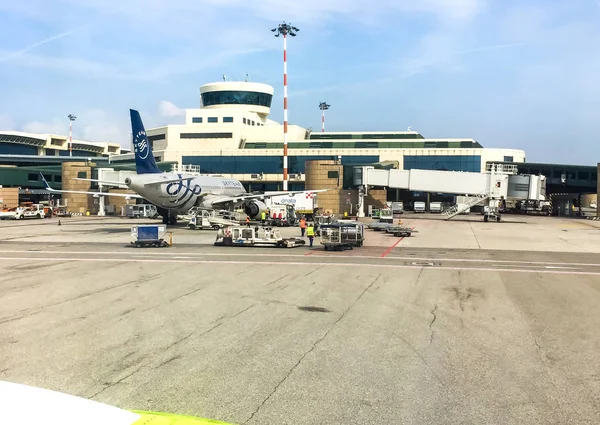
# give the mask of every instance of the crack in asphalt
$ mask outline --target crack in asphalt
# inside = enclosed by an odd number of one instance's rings
[[[429,328],[431,332],[430,339],[430,345],[432,342],[434,337],[434,333],[435,333],[432,327],[435,322],[437,318],[437,316],[435,313],[438,307],[437,304],[436,304],[430,313],[433,317],[429,325]]]
[[[379,274],[361,293],[339,317],[327,330],[323,335],[323,336],[316,340],[312,345],[299,359],[292,367],[278,384],[274,388],[268,396],[263,400],[246,420],[241,424],[243,425],[247,423],[254,418],[254,417],[272,396],[276,393],[279,388],[302,362],[306,356],[310,354],[328,335],[333,328],[343,319],[348,312],[363,296],[373,285],[376,281],[380,278],[381,274]]]

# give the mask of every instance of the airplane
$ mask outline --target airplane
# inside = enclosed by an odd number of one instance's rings
[[[263,193],[248,193],[239,180],[221,177],[186,175],[180,173],[164,172],[158,168],[138,110],[130,109],[130,113],[136,169],[136,174],[128,177],[122,182],[112,182],[93,179],[74,179],[96,182],[106,185],[126,187],[137,194],[124,194],[100,192],[56,190],[51,188],[42,174],[40,174],[47,190],[56,193],[79,193],[97,196],[120,196],[144,199],[157,206],[165,224],[176,224],[178,214],[185,214],[193,207],[209,210],[218,210],[240,208],[251,218],[257,219],[268,209],[263,199],[275,196],[284,195],[291,195],[309,192],[315,193],[327,191],[327,189],[308,191],[285,191],[271,192],[267,195]]]

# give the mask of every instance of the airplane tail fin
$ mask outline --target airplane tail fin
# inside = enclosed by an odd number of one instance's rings
[[[45,189],[49,190],[47,189],[51,190],[51,189],[47,181],[42,173],[43,172],[39,172],[40,175],[45,188]]]
[[[133,142],[133,148],[135,156],[136,170],[137,174],[141,174],[162,173],[163,171],[159,169],[155,161],[150,143],[146,134],[139,112],[130,108],[130,115],[132,128]]]

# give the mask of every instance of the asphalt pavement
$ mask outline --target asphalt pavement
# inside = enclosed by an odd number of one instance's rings
[[[521,424],[596,424],[600,415],[600,317],[596,308],[600,301],[600,255],[592,253],[414,247],[397,237],[352,251],[331,252],[303,247],[290,249],[212,247],[212,233],[199,234],[207,243],[175,245],[169,248],[139,249],[127,247],[127,234],[89,226],[86,242],[80,242],[80,233],[60,232],[62,236],[36,243],[15,233],[0,241],[0,379],[57,390],[130,409],[164,411],[208,417],[239,424],[443,424],[484,423]]]

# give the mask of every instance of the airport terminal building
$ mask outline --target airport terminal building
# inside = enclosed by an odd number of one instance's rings
[[[526,163],[524,150],[485,148],[473,138],[428,138],[416,131],[315,132],[297,125],[288,125],[289,190],[315,190],[315,182],[336,175],[336,180],[326,182],[340,192],[339,210],[350,199],[355,200],[357,189],[353,173],[356,166],[372,165],[376,168],[442,170],[481,173],[492,163],[516,164],[520,173],[545,174],[548,178],[550,192],[559,193],[595,193],[598,182],[596,167]],[[200,108],[186,110],[184,123],[146,129],[158,166],[165,171],[190,171],[238,179],[250,191],[274,191],[283,189],[283,124],[269,119],[274,91],[272,86],[260,83],[223,81],[200,86]],[[54,188],[68,190],[95,190],[95,185],[85,187],[79,182],[71,182],[69,176],[98,178],[98,169],[105,168],[135,172],[134,156],[131,150],[110,142],[103,143],[74,140],[70,150],[68,136],[4,131],[0,130],[0,188],[19,188],[19,199],[29,201],[51,198],[38,175],[41,170]],[[403,201],[409,205],[416,200],[445,201],[453,195],[419,193],[381,187],[377,202]],[[7,195],[0,192],[0,203],[6,204]],[[116,197],[108,202],[118,207]],[[318,197],[336,196],[334,192]],[[323,169],[316,169],[314,164],[321,164]],[[88,205],[79,209],[93,209]]]
[[[283,125],[269,118],[274,90],[270,85],[250,82],[221,82],[206,84],[200,88],[201,108],[186,110],[185,124],[165,126],[146,130],[158,162],[174,162],[180,166],[197,166],[202,173],[218,174],[238,179],[254,190],[280,190],[283,177]],[[380,164],[405,170],[414,168],[436,170],[483,172],[488,162],[510,162],[521,163],[525,161],[525,151],[513,149],[487,149],[471,138],[426,138],[416,131],[383,132],[379,131],[359,132],[312,132],[308,129],[295,125],[288,125],[288,155],[290,179],[289,190],[301,190],[305,188],[305,162],[309,160],[336,160],[345,166],[375,164]],[[133,161],[133,153],[111,157],[113,162]]]

